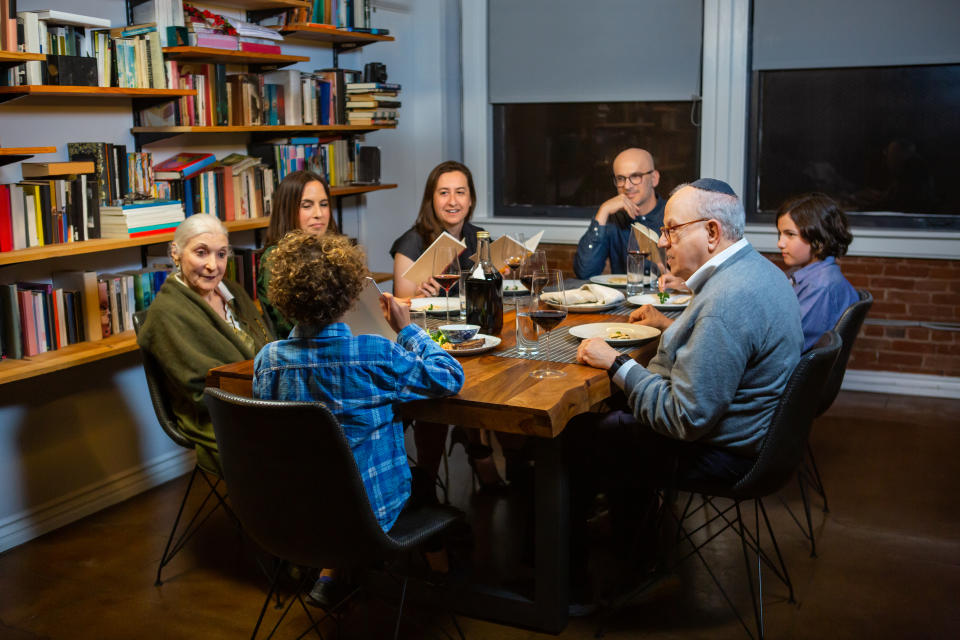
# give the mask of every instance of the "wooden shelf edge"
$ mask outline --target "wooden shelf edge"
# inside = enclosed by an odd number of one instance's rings
[[[8,156],[31,155],[43,154],[56,152],[56,147],[28,147],[16,148],[11,147],[7,148],[0,148],[0,156]]]
[[[0,361],[0,385],[30,378],[127,353],[138,349],[134,332],[130,330],[95,342],[85,342],[67,346],[62,349],[28,357],[21,360],[7,359]]]
[[[44,61],[47,55],[40,53],[12,52],[10,51],[0,51],[0,63],[13,63],[18,64],[29,61]]]
[[[163,53],[170,58],[187,60],[198,59],[208,60],[212,58],[218,58],[240,64],[291,64],[309,61],[310,57],[281,54],[267,54],[207,47],[178,46],[180,47],[163,47]]]
[[[0,253],[0,265],[30,262],[83,254],[104,252],[170,242],[173,238],[173,232],[137,238],[98,239],[78,242],[54,244]],[[269,217],[224,222],[229,231],[240,231],[259,228],[266,228],[269,224]]]
[[[129,88],[111,87],[76,86],[42,85],[0,86],[0,95],[80,96],[109,97],[156,97],[167,96],[171,97],[190,96],[196,96],[196,90],[188,89]]]
[[[393,189],[397,188],[397,184],[378,184],[376,185],[351,185],[340,187],[331,187],[331,197],[344,196],[360,194],[382,190]]]
[[[338,29],[330,25],[314,23],[294,23],[279,28],[280,34],[297,38],[314,39],[334,43],[347,43],[366,44],[374,42],[387,42],[395,40],[392,36],[369,34]]]
[[[370,125],[238,125],[234,126],[199,126],[135,127],[130,128],[132,133],[164,133],[175,134],[198,133],[289,133],[303,131],[325,132],[332,133],[352,131],[368,131],[384,129],[395,129],[395,126]]]

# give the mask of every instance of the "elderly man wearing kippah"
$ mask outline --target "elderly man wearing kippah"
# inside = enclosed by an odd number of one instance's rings
[[[639,308],[631,316],[631,321],[665,326],[658,352],[646,367],[613,349],[602,339],[585,340],[578,349],[579,362],[608,371],[614,385],[625,392],[625,405],[606,414],[584,414],[573,419],[567,429],[571,447],[571,485],[575,487],[572,508],[583,516],[597,490],[606,490],[615,504],[620,497],[626,510],[642,520],[642,510],[656,508],[652,487],[667,473],[735,483],[754,463],[781,395],[802,351],[799,307],[790,284],[783,272],[760,254],[743,237],[745,217],[741,201],[724,181],[706,178],[676,188],[666,204],[660,247],[665,249],[671,272],[685,280],[695,297],[673,324],[663,323],[652,308]],[[574,550],[585,543],[574,536]]]

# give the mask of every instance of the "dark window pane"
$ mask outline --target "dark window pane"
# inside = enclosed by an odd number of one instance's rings
[[[645,148],[652,153],[661,176],[658,192],[663,197],[677,184],[695,179],[698,165],[699,129],[691,123],[691,102],[539,103],[494,105],[494,128],[495,216],[541,216],[583,218],[591,217],[601,203],[616,194],[612,168],[613,159],[621,150],[631,147]]]
[[[754,184],[752,201],[757,212],[770,214],[787,198],[809,191],[821,191],[837,199],[851,213],[854,226],[939,227],[960,224],[960,193],[955,186],[960,167],[960,116],[960,65],[923,66],[766,71],[758,73],[758,94],[753,111]],[[900,215],[880,215],[855,212],[895,212]]]

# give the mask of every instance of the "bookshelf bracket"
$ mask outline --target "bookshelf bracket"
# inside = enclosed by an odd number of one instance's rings
[[[180,135],[180,132],[136,132],[134,134],[135,144],[137,151],[141,151],[144,146],[163,140]]]

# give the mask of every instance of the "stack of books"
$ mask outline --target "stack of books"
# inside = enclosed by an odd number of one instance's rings
[[[397,124],[399,109],[401,105],[399,98],[400,85],[393,83],[371,83],[346,83],[346,92],[347,96],[346,107],[348,123],[352,125],[365,125],[392,126]]]
[[[172,231],[185,219],[182,203],[178,200],[146,200],[115,206],[100,207],[100,232],[102,238],[133,238],[159,234]]]
[[[4,22],[13,26],[12,38],[7,39],[13,46],[6,46],[7,50],[47,54],[46,62],[32,61],[12,69],[7,83],[19,85],[109,86],[110,67],[105,65],[104,56],[108,41],[107,32],[97,28],[109,28],[112,22],[108,19],[81,15],[55,10],[14,11]],[[16,2],[4,3],[4,8],[16,8]]]

